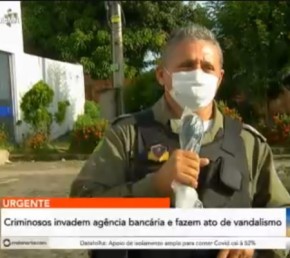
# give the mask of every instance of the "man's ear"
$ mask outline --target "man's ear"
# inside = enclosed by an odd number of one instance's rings
[[[164,70],[162,66],[158,65],[155,71],[156,80],[158,81],[159,85],[163,86],[165,85],[164,78]]]
[[[220,74],[219,80],[218,83],[218,88],[219,88],[222,82],[224,76],[224,72],[225,73],[223,69],[221,69]]]

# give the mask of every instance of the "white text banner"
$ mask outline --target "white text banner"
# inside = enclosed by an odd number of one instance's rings
[[[285,209],[141,209],[85,209],[52,209],[46,208],[32,209],[24,209],[20,208],[16,209],[3,208],[1,211],[1,235],[7,237],[153,237],[254,237],[286,237],[286,214]]]

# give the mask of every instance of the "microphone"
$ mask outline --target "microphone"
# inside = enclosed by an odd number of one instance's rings
[[[203,122],[200,117],[196,114],[192,112],[189,108],[185,108],[182,115],[181,119],[181,123],[179,135],[179,140],[181,149],[194,152],[199,153],[201,148],[201,142],[203,137],[204,131]],[[197,192],[194,188],[189,186],[183,185],[173,180],[172,187],[175,194],[175,208],[203,208],[203,204],[199,199]]]

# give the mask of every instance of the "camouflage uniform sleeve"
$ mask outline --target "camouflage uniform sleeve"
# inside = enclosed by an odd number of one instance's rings
[[[256,186],[256,190],[254,194],[253,207],[290,207],[290,197],[288,192],[279,178],[275,168],[273,156],[270,146],[265,142],[259,141],[259,145],[257,149],[258,153],[257,173],[254,179]]]
[[[157,195],[152,185],[152,174],[133,184],[127,181],[126,175],[127,175],[129,164],[130,153],[133,148],[135,137],[135,133],[134,126],[130,125],[121,125],[117,124],[108,129],[103,140],[99,144],[94,152],[85,164],[76,178],[72,183],[70,195],[72,197],[124,197],[128,196],[141,197],[153,197]]]

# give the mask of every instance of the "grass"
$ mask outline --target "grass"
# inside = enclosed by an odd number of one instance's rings
[[[53,149],[59,153],[64,153],[69,152],[70,144],[70,138],[68,134],[67,134],[63,136],[62,136],[55,140],[50,143],[49,146],[52,150]]]
[[[42,156],[57,155],[57,154],[64,155],[68,156],[66,155],[86,154],[90,154],[91,152],[92,151],[86,152],[78,148],[70,149],[70,133],[66,133],[68,134],[63,135],[57,139],[52,141],[44,148],[40,150],[31,150],[23,148],[23,146],[17,146],[9,145],[8,147],[2,148],[8,150],[13,156],[13,154],[17,156],[30,155],[44,157]],[[289,191],[290,193],[290,168],[287,167],[286,176],[284,183]],[[290,153],[289,149],[288,151],[289,155]],[[0,145],[0,150],[1,148],[1,143]]]
[[[40,156],[42,157],[46,155],[59,154],[75,155],[76,154],[89,154],[92,152],[91,150],[85,151],[79,148],[72,148],[70,134],[66,134],[48,143],[44,148],[35,150],[31,149],[28,148],[22,145],[14,146],[11,145],[9,148],[5,148],[13,155],[27,155]]]
[[[62,136],[57,139],[52,141],[45,147],[43,149],[33,150],[26,149],[22,146],[10,146],[9,148],[5,148],[12,154],[38,154],[43,155],[48,154],[46,155],[53,154],[59,154],[68,153],[69,151],[70,144],[69,139],[69,134]]]

